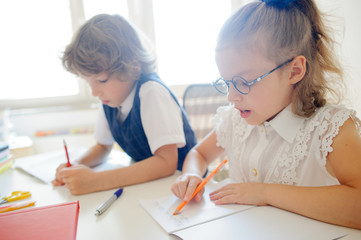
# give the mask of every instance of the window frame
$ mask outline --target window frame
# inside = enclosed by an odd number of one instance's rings
[[[77,95],[65,96],[57,96],[45,98],[15,99],[1,99],[0,102],[0,108],[19,109],[34,109],[39,108],[60,107],[60,106],[69,108],[90,107],[99,101],[96,98],[92,96],[90,90],[85,81],[79,78],[74,79],[74,81],[78,81],[79,92]],[[148,37],[156,46],[155,37],[155,30],[153,12],[153,4],[152,0],[127,0],[129,19],[132,23],[148,36]],[[69,0],[70,12],[73,33],[86,21],[85,17],[83,0]],[[232,9],[234,9],[244,3],[244,0],[230,0]],[[186,86],[173,86],[177,89],[180,88],[184,89]],[[180,93],[180,98],[182,93]]]
[[[45,108],[62,106],[73,107],[79,108],[79,106],[84,106],[91,105],[96,102],[95,98],[91,96],[89,88],[85,82],[81,79],[74,76],[74,81],[77,81],[77,83],[79,90],[78,94],[74,95],[68,95],[49,97],[38,98],[16,99],[0,99],[0,108],[11,109],[15,110],[24,109],[28,109]],[[73,34],[78,28],[85,21],[83,5],[82,0],[69,0],[70,12],[72,27]]]

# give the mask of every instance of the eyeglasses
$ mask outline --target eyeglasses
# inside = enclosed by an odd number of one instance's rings
[[[240,76],[236,76],[232,77],[232,80],[226,80],[221,77],[217,79],[213,82],[213,86],[221,93],[224,94],[228,94],[229,90],[229,84],[232,83],[236,90],[242,94],[246,95],[249,94],[250,90],[251,90],[251,86],[258,82],[273,72],[280,68],[289,63],[294,59],[292,58],[281,64],[275,68],[263,75],[250,82]]]

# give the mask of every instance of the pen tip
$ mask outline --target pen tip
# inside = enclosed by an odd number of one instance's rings
[[[179,213],[178,209],[177,211],[176,209],[173,213],[173,215],[178,215]]]

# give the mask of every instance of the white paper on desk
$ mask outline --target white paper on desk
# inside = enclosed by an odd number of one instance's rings
[[[140,204],[161,226],[167,233],[171,233],[193,226],[227,216],[253,207],[254,206],[233,204],[227,205],[215,205],[209,198],[209,193],[225,185],[230,181],[224,181],[218,184],[208,183],[205,187],[205,192],[202,201],[197,203],[193,200],[183,207],[180,215],[173,215],[173,212],[182,201],[173,195],[151,200],[140,200]]]
[[[258,240],[260,239],[275,240],[331,240],[339,239],[348,234],[347,229],[342,227],[322,222],[270,206],[264,206],[260,207],[256,207],[244,212],[234,214],[230,216],[210,222],[192,227],[173,233],[173,235],[185,240],[198,240],[201,232],[202,239],[237,239]]]
[[[50,184],[55,177],[56,168],[62,163],[66,163],[66,158],[65,151],[63,150],[61,151],[49,152],[16,159],[15,162],[15,167],[23,170],[24,171],[46,183]],[[124,153],[116,150],[112,150],[106,161],[98,166],[94,167],[93,170],[97,171],[101,171],[123,167],[130,164],[130,157]],[[79,158],[81,156],[86,152],[86,148],[80,148],[78,149],[73,149],[69,150],[69,158],[74,160]]]

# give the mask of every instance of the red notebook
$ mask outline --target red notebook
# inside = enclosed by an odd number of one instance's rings
[[[31,239],[42,240],[72,240],[76,239],[77,226],[79,211],[79,201],[74,202],[71,202],[28,209],[12,211],[13,212],[0,213],[0,239],[13,240],[27,240]]]

